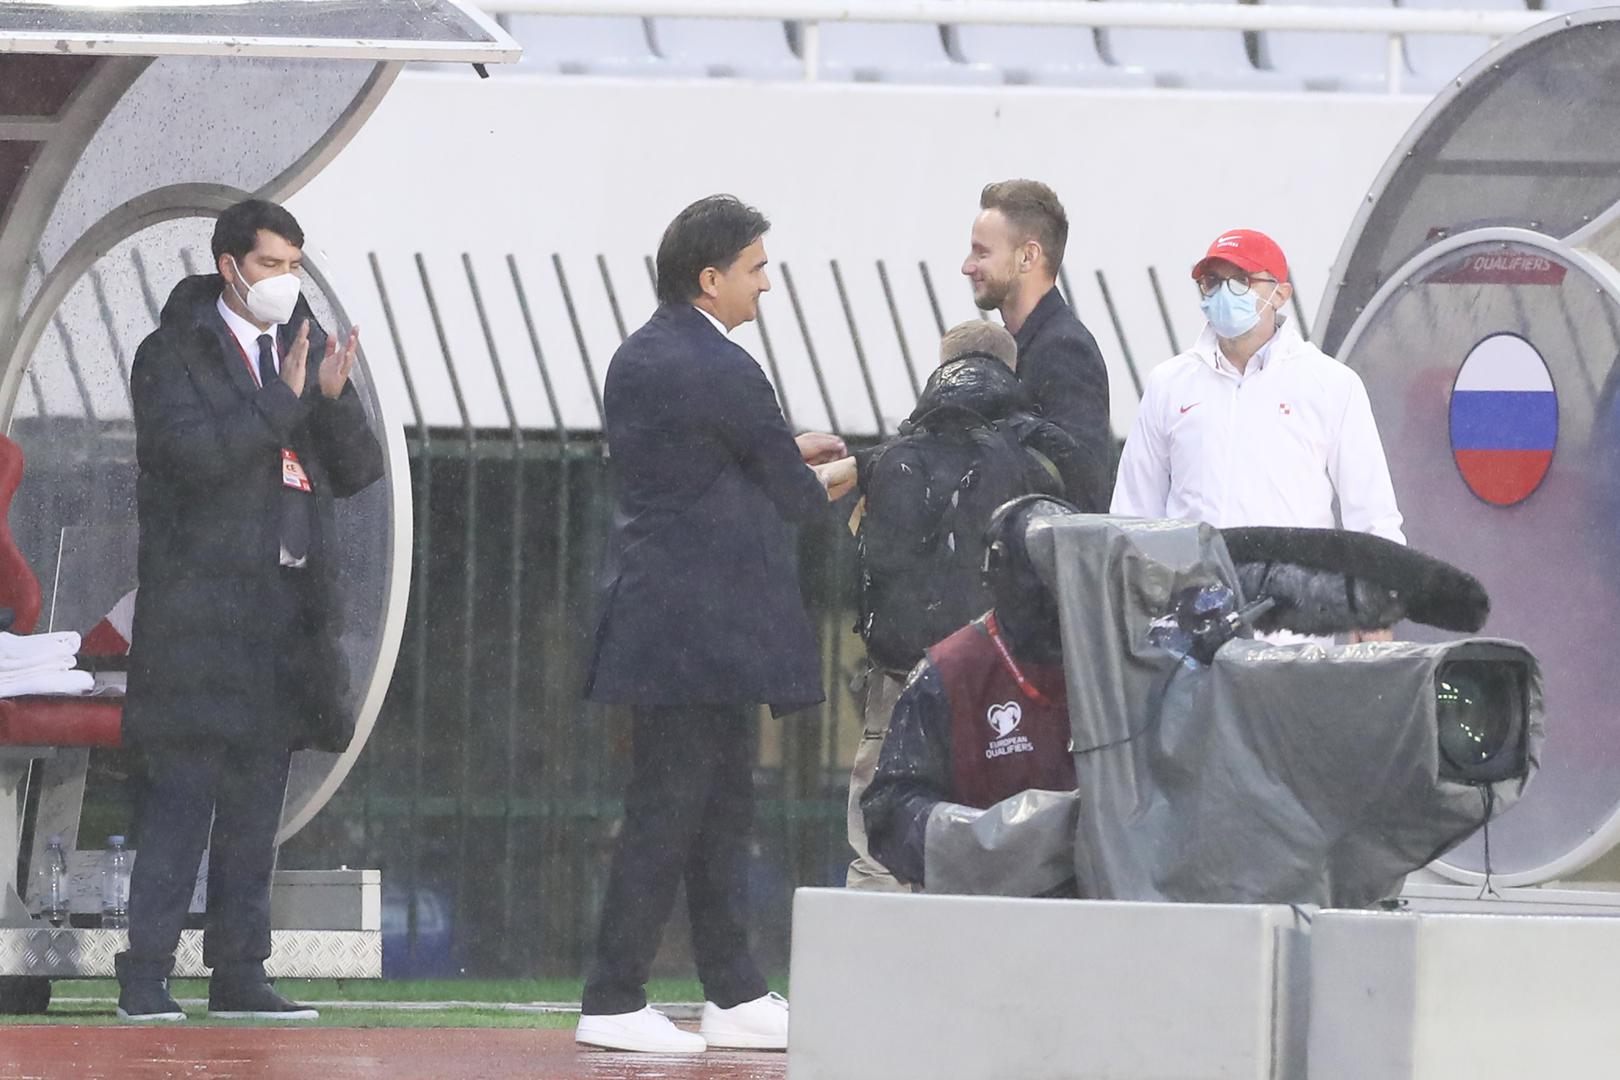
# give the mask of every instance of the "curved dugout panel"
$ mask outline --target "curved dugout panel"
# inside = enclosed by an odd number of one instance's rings
[[[1620,561],[1620,400],[1620,276],[1604,262],[1529,230],[1476,230],[1430,248],[1377,295],[1341,350],[1366,381],[1412,544],[1466,568],[1482,580],[1493,599],[1488,633],[1524,642],[1539,657],[1546,677],[1547,734],[1539,776],[1513,812],[1490,825],[1490,871],[1499,884],[1531,884],[1567,874],[1606,851],[1620,836],[1620,718],[1612,686],[1611,636],[1620,583],[1614,568]],[[1444,856],[1436,870],[1464,880],[1477,880],[1488,867],[1482,834]],[[1444,636],[1412,626],[1401,635],[1436,640]]]
[[[155,324],[156,312],[172,287],[188,274],[211,271],[209,245],[214,215],[236,196],[182,191],[190,205],[139,214],[129,235],[98,255],[93,244],[65,261],[59,285],[43,297],[53,302],[23,329],[32,346],[11,412],[10,431],[29,461],[13,512],[18,541],[44,586],[46,615],[41,626],[86,631],[136,585],[135,457],[128,374],[135,349]],[[283,817],[282,841],[313,817],[347,775],[370,735],[396,658],[409,578],[409,475],[400,424],[387,422],[363,353],[352,377],[374,429],[385,446],[387,470],[383,481],[336,506],[345,650],[354,677],[349,696],[357,715],[356,736],[343,754],[307,752],[296,754]],[[310,257],[303,290],[321,324],[335,330],[350,325],[326,279]]]
[[[1442,857],[1433,869],[1458,881],[1524,885],[1550,881],[1578,870],[1620,842],[1620,711],[1611,688],[1610,629],[1620,589],[1614,569],[1620,550],[1620,419],[1615,398],[1620,366],[1620,130],[1610,120],[1620,100],[1620,8],[1557,16],[1488,52],[1430,105],[1387,162],[1341,251],[1326,304],[1321,344],[1363,376],[1378,419],[1411,543],[1475,572],[1489,589],[1494,607],[1486,632],[1526,642],[1544,665],[1547,716],[1541,773],[1517,807],[1483,833]]]
[[[58,628],[85,628],[132,586],[135,533],[133,431],[129,408],[128,364],[172,286],[187,272],[211,272],[209,241],[215,214],[248,192],[279,201],[298,189],[344,146],[378,104],[401,66],[395,63],[186,55],[102,58],[0,55],[1,75],[26,69],[38,91],[28,98],[0,89],[0,256],[21,271],[0,277],[0,419],[30,460],[11,522],[45,589],[47,610]],[[410,563],[408,469],[399,425],[386,418],[362,356],[355,378],[389,461],[386,481],[340,506],[339,526],[346,594],[345,647],[355,677],[351,689],[359,719],[355,739],[342,755],[303,753],[294,762],[280,839],[284,841],[318,812],[347,774],[368,738],[397,656]],[[348,326],[337,299],[315,264],[319,237],[312,237],[306,293],[324,325]]]

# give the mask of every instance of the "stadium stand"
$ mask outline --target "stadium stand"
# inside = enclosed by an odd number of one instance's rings
[[[1251,60],[1243,34],[1226,30],[1111,28],[1104,31],[1106,53],[1117,64],[1148,70],[1159,87],[1224,90],[1304,90],[1306,81],[1298,75],[1257,68]],[[1237,0],[1178,0],[1197,3],[1229,3]]]
[[[1408,89],[1432,93],[1453,80],[1489,47],[1490,41],[1484,37],[1464,35],[1414,35],[1404,37],[1405,58],[1411,73]],[[1524,11],[1523,0],[1469,0],[1469,8],[1481,10]],[[1397,0],[1401,7],[1426,10],[1455,9],[1457,0]]]
[[[1387,92],[1388,38],[1385,34],[1312,31],[1268,31],[1248,35],[1232,30],[954,25],[830,21],[820,24],[818,78],[834,81],[918,84],[1158,87],[1212,90]],[[765,81],[793,81],[804,77],[801,27],[771,19],[503,15],[501,21],[526,50],[519,70],[548,73],[661,77],[731,77]],[[1402,91],[1431,93],[1445,85],[1488,47],[1488,38],[1466,35],[1411,34],[1403,40]],[[1524,11],[1524,0],[1294,0],[1268,0],[1273,3],[1346,8],[1392,5],[1429,10]],[[1599,5],[1605,0],[1543,0],[1544,11],[1572,11]],[[1179,0],[1185,3],[1235,3],[1243,0]]]
[[[650,21],[650,34],[657,53],[673,61],[702,66],[711,76],[769,80],[796,80],[804,77],[803,63],[791,49],[785,24],[771,20],[740,20],[709,18],[655,18]]]
[[[947,28],[947,42],[953,54],[961,60],[990,64],[1000,69],[1010,84],[1151,87],[1154,79],[1143,69],[1129,64],[1110,64],[1099,52],[1096,34],[1090,27],[1047,27],[966,25]]]
[[[520,66],[525,70],[597,75],[665,77],[701,77],[707,74],[704,64],[661,56],[653,50],[644,20],[638,17],[513,15],[505,18],[507,30],[523,45],[524,53]]]
[[[1385,91],[1389,38],[1382,34],[1339,33],[1307,31],[1272,31],[1259,35],[1262,66],[1303,79],[1308,89],[1372,93]],[[1311,6],[1359,8],[1388,5],[1391,0],[1375,3],[1370,0],[1310,0]],[[1296,4],[1300,0],[1285,0]]]
[[[821,51],[820,77],[831,80],[850,80],[867,82],[993,84],[1005,81],[1002,71],[988,62],[954,60],[947,54],[940,29],[930,25],[840,22],[823,24],[820,29]]]

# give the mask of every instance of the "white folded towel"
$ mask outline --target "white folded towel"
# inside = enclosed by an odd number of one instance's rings
[[[16,635],[9,632],[0,632],[0,658],[18,660],[31,660],[52,659],[63,656],[72,657],[78,652],[81,642],[81,634],[71,631],[30,635]]]
[[[63,671],[73,669],[76,665],[76,656],[69,654],[52,657],[47,656],[18,658],[12,657],[0,657],[0,678],[15,675],[28,674],[41,671]]]
[[[94,689],[95,681],[92,672],[70,670],[38,673],[26,678],[0,681],[0,698],[45,694],[56,695],[77,695],[88,694]]]

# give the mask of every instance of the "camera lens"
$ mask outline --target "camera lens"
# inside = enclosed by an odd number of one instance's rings
[[[1522,750],[1525,703],[1523,669],[1516,663],[1482,659],[1453,660],[1442,665],[1436,677],[1436,719],[1442,778],[1477,784],[1491,783],[1525,773]]]

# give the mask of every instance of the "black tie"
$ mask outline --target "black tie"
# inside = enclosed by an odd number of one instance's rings
[[[309,544],[311,507],[306,494],[283,485],[279,517],[281,546],[293,559],[302,559],[307,555]],[[270,333],[258,336],[260,385],[266,386],[279,377],[275,366],[274,343]]]
[[[261,387],[270,385],[271,381],[278,377],[274,355],[274,343],[271,335],[267,333],[259,336],[257,342],[259,349],[258,368]]]

